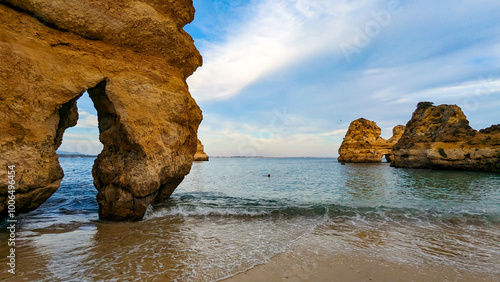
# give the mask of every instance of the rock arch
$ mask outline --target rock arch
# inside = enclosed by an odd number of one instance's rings
[[[162,4],[157,1],[63,1],[12,1],[0,4],[0,92],[0,163],[2,167],[0,178],[6,179],[6,166],[16,165],[16,212],[27,212],[36,208],[58,189],[63,174],[55,152],[61,143],[64,130],[76,124],[77,117],[76,100],[87,90],[98,112],[100,139],[104,146],[93,167],[94,184],[98,190],[99,214],[101,218],[113,220],[140,220],[151,202],[167,198],[190,170],[197,143],[197,128],[202,119],[201,111],[189,93],[185,80],[202,62],[190,36],[181,28],[193,19],[194,11],[191,0],[177,0]],[[0,216],[6,216],[7,187],[3,182],[0,186]]]
[[[387,141],[380,136],[381,130],[375,122],[362,118],[360,118],[351,122],[351,123],[344,139],[338,151],[339,154],[338,161],[344,163],[380,163],[384,155],[389,163],[393,159],[392,148],[403,134],[405,126],[400,125],[393,127],[393,136]]]
[[[386,161],[386,162],[391,163],[393,158],[393,154],[391,153],[387,153],[389,154],[384,154],[383,157],[385,157]]]

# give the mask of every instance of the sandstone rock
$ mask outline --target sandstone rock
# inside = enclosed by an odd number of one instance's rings
[[[76,124],[77,116],[76,101],[87,89],[98,113],[100,139],[104,146],[93,167],[94,184],[98,191],[99,214],[101,218],[115,220],[140,220],[152,201],[166,199],[190,170],[196,148],[198,126],[202,118],[201,111],[190,95],[185,80],[201,63],[201,57],[194,45],[192,38],[181,28],[194,19],[194,10],[191,0],[142,1],[126,0],[117,1],[109,0],[7,0],[0,3],[0,125],[0,165],[0,179],[6,179],[6,165],[16,165],[17,213],[27,212],[36,208],[56,191],[63,176],[55,151],[61,143],[64,130]],[[7,186],[3,180],[0,185],[0,217],[6,216]]]
[[[455,105],[446,105],[434,106],[429,102],[420,102],[407,125],[404,134],[393,148],[394,160],[391,164],[396,167],[404,167],[461,170],[490,171],[496,172],[500,171],[500,125],[496,125],[478,132],[470,127],[467,118],[459,107]]]
[[[197,151],[194,156],[194,161],[208,161],[209,159],[208,155],[204,152],[204,147],[199,139],[198,138],[197,145]]]
[[[393,128],[393,135],[388,141],[380,137],[381,129],[377,126],[375,122],[362,118],[354,120],[350,125],[339,151],[338,162],[357,163],[377,163],[381,162],[383,156],[386,156],[387,160],[391,161],[392,156],[391,151],[392,146],[399,140],[404,131],[404,126],[400,125]]]
[[[387,141],[392,144],[396,144],[399,140],[403,134],[405,130],[405,126],[403,125],[398,125],[393,128],[393,136]]]

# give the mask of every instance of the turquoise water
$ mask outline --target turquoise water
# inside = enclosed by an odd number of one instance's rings
[[[491,173],[440,171],[390,168],[388,164],[353,164],[341,165],[334,159],[261,159],[215,158],[208,162],[194,163],[191,172],[168,200],[149,209],[143,221],[134,223],[116,223],[99,221],[91,172],[93,159],[59,159],[66,175],[59,190],[37,210],[19,217],[20,227],[18,234],[18,272],[15,279],[41,280],[122,279],[216,280],[245,270],[297,245],[326,254],[361,254],[404,263],[441,265],[500,276],[500,175]],[[6,273],[7,233],[3,226],[1,236],[0,278],[9,278]]]

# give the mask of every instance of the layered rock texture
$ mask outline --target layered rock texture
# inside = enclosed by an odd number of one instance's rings
[[[457,105],[446,105],[434,106],[429,102],[420,102],[407,125],[404,134],[393,148],[394,159],[391,165],[397,167],[403,167],[483,171],[500,172],[500,124],[478,131],[472,129],[462,110]]]
[[[197,129],[202,117],[200,109],[190,95],[185,80],[201,63],[201,57],[183,26],[192,21],[194,16],[193,0],[119,0],[2,0],[0,4],[0,135],[0,179],[7,179],[7,165],[15,165],[16,179],[16,211],[20,213],[34,210],[57,190],[64,175],[55,152],[61,143],[64,130],[75,124],[78,117],[76,101],[87,89],[98,113],[100,140],[105,147],[93,166],[94,184],[98,191],[99,214],[101,218],[115,220],[140,220],[151,202],[168,198],[191,168],[197,144]],[[0,215],[5,217],[7,189],[6,180],[0,183]]]
[[[204,147],[199,139],[198,138],[197,145],[197,150],[194,156],[194,161],[208,161],[209,159],[208,155],[204,152]]]
[[[404,130],[404,126],[399,125],[393,128],[393,135],[388,141],[380,137],[381,130],[375,122],[362,118],[352,121],[341,146],[338,151],[339,155],[338,160],[340,162],[353,163],[378,163],[382,161],[382,157],[385,156],[388,161],[391,161],[392,157],[391,149],[401,136]]]

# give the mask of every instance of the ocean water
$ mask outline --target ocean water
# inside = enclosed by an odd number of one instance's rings
[[[500,276],[500,175],[491,173],[440,171],[390,168],[388,164],[340,164],[334,159],[277,158],[273,159],[214,158],[207,162],[194,163],[191,171],[169,200],[151,207],[142,222],[107,222],[98,220],[96,196],[91,174],[93,159],[62,159],[60,161],[66,175],[59,190],[45,203],[35,211],[18,217],[16,277],[12,277],[7,271],[8,234],[3,223],[0,233],[0,279],[55,281],[60,280],[145,280],[212,281],[231,276],[268,261],[272,257],[297,245],[320,254],[361,254],[409,264],[440,265]]]

